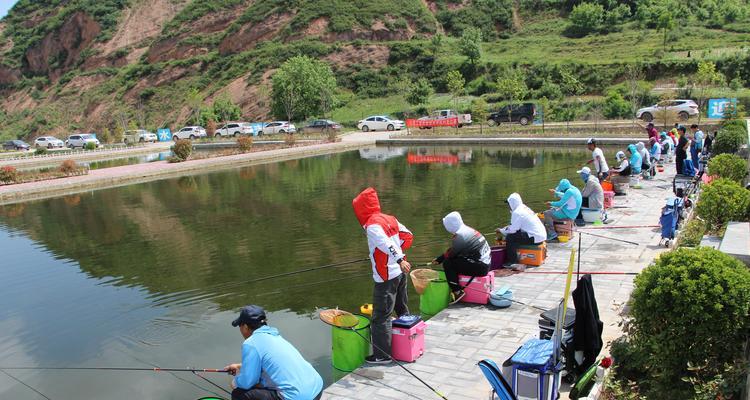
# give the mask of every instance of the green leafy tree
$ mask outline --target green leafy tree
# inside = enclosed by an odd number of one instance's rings
[[[629,116],[631,112],[631,105],[618,91],[612,90],[608,92],[608,93],[604,103],[603,112],[604,116],[611,119],[623,118]]]
[[[708,95],[708,90],[712,87],[719,85],[723,85],[725,82],[725,78],[723,74],[716,70],[716,67],[714,63],[709,61],[701,61],[698,66],[697,72],[693,75],[693,81],[695,86],[699,109],[698,122],[700,123],[704,108]]]
[[[442,47],[444,36],[441,34],[437,34],[432,37],[430,44],[431,50],[434,56],[439,56]]]
[[[669,32],[673,30],[675,26],[675,21],[673,11],[667,8],[663,8],[659,14],[657,19],[656,28],[663,33],[663,46],[662,50],[666,53],[666,46]]]
[[[235,121],[241,119],[242,116],[242,112],[239,106],[235,103],[227,96],[224,95],[217,98],[214,102],[212,108],[213,113],[216,118],[215,120],[224,123],[228,121]]]
[[[483,125],[487,118],[488,114],[488,104],[483,98],[479,97],[472,100],[471,107],[472,120],[479,123],[480,129],[480,134],[484,133],[483,132]]]
[[[124,138],[124,129],[122,125],[123,124],[116,124],[113,134],[114,141],[115,143],[119,143],[123,142]]]
[[[186,103],[190,111],[190,114],[188,119],[191,123],[196,124],[200,124],[201,116],[201,112],[203,101],[203,97],[201,93],[195,88],[191,88],[186,95]]]
[[[107,144],[111,143],[112,139],[112,136],[108,127],[104,127],[101,131],[101,132],[98,136],[101,142]]]
[[[605,10],[602,4],[585,2],[575,6],[569,15],[570,28],[576,35],[583,36],[600,31],[604,22],[605,16]]]
[[[433,93],[433,89],[429,82],[426,78],[420,78],[417,82],[413,83],[410,87],[406,97],[407,102],[412,105],[417,105],[426,104]]]
[[[459,42],[459,47],[461,54],[468,58],[472,65],[476,65],[477,61],[481,58],[482,31],[474,27],[469,27],[464,30]]]
[[[289,120],[302,120],[314,115],[326,112],[333,105],[333,96],[336,90],[336,81],[330,66],[323,62],[307,56],[295,56],[286,61],[272,77],[272,109],[275,115],[284,116]]]
[[[511,121],[512,108],[525,97],[528,92],[528,88],[525,82],[523,74],[521,70],[517,68],[505,70],[505,73],[498,78],[496,83],[498,95],[508,104],[508,120]]]
[[[458,71],[455,70],[448,73],[446,77],[446,86],[452,97],[454,104],[454,108],[457,108],[458,97],[464,94],[465,86],[465,80],[462,74]]]

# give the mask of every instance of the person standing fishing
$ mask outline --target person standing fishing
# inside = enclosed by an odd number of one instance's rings
[[[405,257],[404,251],[410,249],[413,239],[412,233],[393,216],[382,213],[377,193],[374,188],[368,187],[355,197],[352,202],[354,212],[360,224],[366,233],[375,284],[373,291],[373,310],[371,328],[373,347],[373,354],[364,359],[371,364],[386,364],[392,361],[390,353],[391,347],[391,314],[395,311],[399,317],[408,314],[407,275],[412,267]]]
[[[597,147],[597,143],[595,138],[590,138],[587,142],[587,147],[592,153],[592,159],[587,162],[586,165],[593,163],[595,168],[597,178],[602,181],[607,179],[609,175],[609,167],[605,157],[601,148]]]
[[[242,363],[225,366],[228,373],[236,377],[232,381],[232,400],[311,400],[318,399],[322,396],[323,380],[310,363],[306,361],[294,346],[280,336],[277,329],[267,326],[265,311],[260,306],[250,305],[242,308],[239,317],[232,322],[232,326],[239,328],[241,334],[245,339],[242,345]]]
[[[515,264],[518,260],[516,251],[519,246],[526,245],[538,245],[543,243],[547,238],[547,232],[542,222],[534,211],[524,204],[521,197],[518,193],[512,193],[506,201],[510,207],[511,213],[511,224],[505,227],[496,229],[496,232],[504,235],[506,242],[506,257],[505,264]]]
[[[453,211],[445,216],[442,221],[445,228],[452,236],[451,247],[443,254],[437,257],[432,261],[433,265],[442,264],[449,285],[452,293],[451,305],[457,302],[466,295],[459,284],[459,274],[475,277],[487,276],[490,266],[491,249],[484,236],[478,231],[464,224],[460,213]]]

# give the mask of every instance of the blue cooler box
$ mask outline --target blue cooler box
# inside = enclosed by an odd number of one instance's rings
[[[511,386],[518,400],[556,400],[559,396],[561,361],[555,365],[553,356],[554,348],[553,342],[549,340],[532,339],[522,345],[511,358],[503,363],[502,373]]]

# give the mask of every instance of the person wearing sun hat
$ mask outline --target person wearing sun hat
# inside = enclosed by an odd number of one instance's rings
[[[585,167],[576,172],[579,173],[585,185],[581,192],[582,200],[582,207],[603,211],[604,207],[604,191],[597,177],[592,175],[590,168]],[[579,212],[578,219],[583,219],[582,212]]]
[[[225,368],[229,374],[235,376],[232,381],[232,400],[314,400],[322,396],[323,380],[309,362],[308,363],[293,345],[281,337],[277,329],[268,326],[265,311],[257,305],[250,305],[242,308],[239,317],[232,322],[232,326],[238,327],[244,339],[242,346],[242,364],[229,364]]]

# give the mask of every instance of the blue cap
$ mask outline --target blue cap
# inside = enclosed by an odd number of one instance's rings
[[[232,326],[236,327],[241,324],[245,324],[249,326],[254,328],[266,324],[266,315],[264,310],[260,306],[252,305],[242,307],[239,317],[232,322]]]

